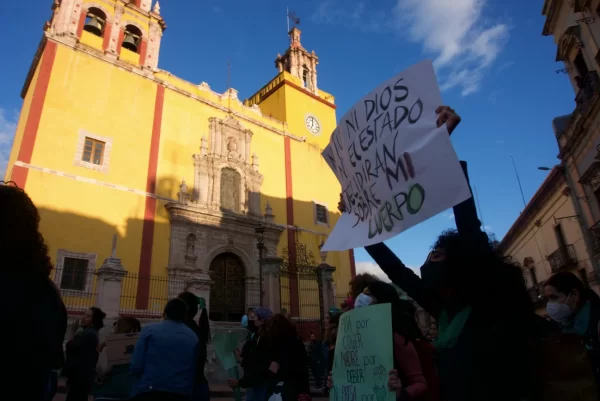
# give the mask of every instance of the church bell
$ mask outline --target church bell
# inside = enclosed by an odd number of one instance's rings
[[[127,49],[133,52],[137,53],[137,49],[138,49],[136,41],[134,35],[129,32],[125,32],[125,37],[122,44],[122,47]]]
[[[96,16],[91,16],[84,26],[84,30],[93,34],[97,36],[101,36],[102,34],[102,24]]]

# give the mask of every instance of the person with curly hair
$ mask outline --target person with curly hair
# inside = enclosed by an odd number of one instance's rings
[[[532,396],[531,373],[532,357],[528,347],[531,341],[530,335],[535,319],[532,302],[528,295],[521,270],[497,253],[490,238],[481,228],[473,197],[453,207],[457,230],[444,231],[439,237],[421,270],[421,278],[408,267],[382,242],[364,248],[394,284],[400,287],[438,322],[438,338],[435,343],[437,364],[441,385],[442,399],[469,401],[489,400],[518,401]],[[462,119],[448,106],[441,106],[436,110],[438,127],[445,124],[450,135]],[[461,165],[468,183],[467,164],[461,161]],[[345,213],[344,201],[342,197],[338,208]],[[482,283],[482,275],[491,278]]]
[[[13,387],[19,389],[19,398],[31,400],[47,400],[53,397],[57,381],[55,372],[62,367],[64,358],[62,345],[67,327],[67,313],[58,290],[50,278],[52,265],[44,239],[39,230],[40,217],[36,207],[28,195],[13,183],[0,181],[0,250],[3,260],[3,277],[0,281],[0,301],[4,305],[14,305],[19,307],[4,307],[4,322],[10,322],[11,328],[3,331],[2,342],[6,346],[2,356],[3,365],[9,367],[3,377]]]

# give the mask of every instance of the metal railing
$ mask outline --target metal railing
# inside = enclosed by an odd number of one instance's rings
[[[600,86],[600,80],[597,71],[591,71],[582,79],[582,86],[575,98],[577,109],[583,112],[587,111],[589,108],[595,95],[599,92]]]
[[[184,278],[173,276],[140,275],[136,273],[128,273],[123,279],[121,292],[120,311],[120,315],[125,316],[157,318],[161,317],[167,302],[185,290],[186,286],[186,282]]]
[[[595,255],[596,255],[600,253],[600,220],[593,225],[593,226],[589,228],[590,236],[592,240],[592,250],[594,254]]]
[[[568,268],[573,266],[577,264],[577,259],[573,245],[563,245],[553,252],[547,258],[551,266],[552,272],[556,272],[562,269]]]
[[[54,282],[59,290],[67,311],[71,315],[82,315],[86,310],[95,305],[96,299],[96,276],[95,271],[84,268],[82,269],[73,267],[53,269],[51,273],[51,278]]]

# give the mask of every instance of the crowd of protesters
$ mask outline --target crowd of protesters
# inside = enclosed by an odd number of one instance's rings
[[[363,274],[352,279],[347,300],[337,309],[331,309],[325,316],[325,337],[323,342],[311,335],[308,354],[287,311],[277,314],[261,307],[249,310],[242,322],[249,332],[246,342],[236,355],[243,372],[242,378],[230,378],[227,383],[233,388],[245,388],[247,401],[265,401],[275,394],[284,401],[306,400],[310,397],[309,364],[319,387],[324,375],[332,370],[340,316],[350,310],[383,303],[391,305],[394,368],[389,371],[388,387],[399,401],[476,401],[599,400],[597,385],[600,380],[600,298],[570,272],[555,273],[544,285],[549,321],[536,315],[519,267],[499,255],[478,220],[474,202],[471,198],[453,207],[457,229],[443,232],[435,243],[418,276],[383,243],[367,246],[366,250],[394,284],[400,287],[437,321],[426,338],[416,324],[414,304],[400,298],[394,286]],[[1,283],[0,293],[11,328],[2,332],[5,348],[2,359],[8,371],[2,378],[19,389],[19,400],[50,400],[56,388],[57,371],[67,378],[68,401],[86,400],[91,392],[99,399],[168,400],[209,400],[209,390],[204,371],[211,337],[207,311],[194,294],[185,292],[167,302],[161,322],[142,327],[134,318],[121,318],[115,324],[114,333],[139,333],[130,363],[114,366],[98,375],[97,365],[105,346],[99,337],[106,315],[98,308],[90,308],[69,334],[63,348],[67,327],[67,313],[58,291],[49,277],[52,268],[47,248],[39,231],[39,215],[30,198],[14,185],[0,185],[0,250],[9,269]],[[461,120],[452,109],[443,106],[438,109],[438,125],[446,124],[450,135]],[[482,270],[490,279],[483,284],[479,280]],[[341,199],[339,210],[345,213],[345,205]],[[460,162],[468,180],[466,163]],[[334,384],[328,376],[327,389]]]

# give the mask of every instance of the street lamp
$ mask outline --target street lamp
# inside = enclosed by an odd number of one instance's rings
[[[262,224],[255,228],[255,232],[257,239],[257,248],[259,252],[259,280],[260,302],[260,307],[264,306],[263,305],[263,254],[265,247],[264,242],[264,238],[265,228]]]

